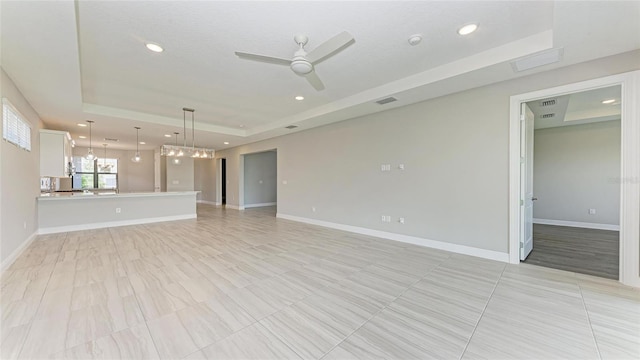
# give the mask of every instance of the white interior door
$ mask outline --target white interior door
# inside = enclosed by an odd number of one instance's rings
[[[520,254],[520,259],[525,260],[533,248],[533,203],[535,199],[533,193],[533,185],[534,127],[534,115],[532,111],[526,103],[522,103],[521,112],[521,172],[521,219]]]

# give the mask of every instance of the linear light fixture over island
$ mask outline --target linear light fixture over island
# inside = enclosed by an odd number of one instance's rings
[[[183,107],[183,146],[173,145],[163,145],[160,150],[161,156],[176,157],[174,158],[187,157],[209,159],[214,159],[214,149],[201,148],[195,147],[194,109]],[[189,147],[186,142],[186,113],[191,112],[192,132],[192,145]]]

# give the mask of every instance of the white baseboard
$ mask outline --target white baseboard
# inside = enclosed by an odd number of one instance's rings
[[[38,234],[37,231],[32,234],[16,249],[4,260],[2,262],[0,266],[0,271],[4,271],[12,265],[15,261],[29,246],[36,238]]]
[[[227,204],[224,206],[228,209],[239,210],[243,210],[246,208],[243,206],[231,205]]]
[[[509,262],[509,254],[505,253],[461,245],[411,236],[359,227],[300,217],[279,213],[277,213],[276,217],[284,219],[315,225],[371,236],[432,248],[498,261],[505,262]]]
[[[266,207],[271,206],[275,206],[278,204],[275,202],[271,202],[267,203],[263,203],[249,204],[245,204],[244,206],[245,210],[247,208]]]
[[[204,200],[197,200],[197,203],[200,203],[212,205],[216,206],[221,204],[216,202]]]
[[[187,215],[180,215],[161,217],[137,219],[133,220],[115,221],[109,222],[93,223],[77,225],[63,226],[56,227],[40,228],[38,232],[40,234],[48,234],[66,232],[85,230],[98,229],[103,228],[125,226],[142,224],[171,221],[193,219],[197,218],[197,214],[189,214]]]
[[[560,220],[540,219],[534,218],[532,223],[537,224],[552,225],[561,226],[583,228],[594,229],[620,231],[620,225],[607,224],[593,223],[580,222]]]

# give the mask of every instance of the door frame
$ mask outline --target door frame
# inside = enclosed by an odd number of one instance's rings
[[[613,86],[621,86],[621,169],[620,180],[621,184],[620,205],[620,238],[619,281],[626,285],[640,287],[640,131],[640,111],[637,100],[640,96],[640,70],[625,73],[516,95],[510,96],[509,149],[509,262],[515,264],[520,262],[519,251],[522,222],[521,221],[520,190],[521,183],[520,168],[521,125],[519,104],[555,96]]]
[[[215,205],[218,206],[222,205],[222,160],[227,158],[223,157],[220,157],[215,159],[216,163],[216,196]],[[228,187],[226,190],[227,190],[228,193]],[[227,201],[228,203],[228,198]]]

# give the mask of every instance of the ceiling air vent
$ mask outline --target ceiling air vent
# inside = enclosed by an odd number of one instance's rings
[[[543,119],[547,119],[552,118],[555,116],[555,113],[549,113],[541,115],[542,120]]]
[[[104,141],[114,142],[118,142],[119,140],[120,139],[110,138],[104,138]]]
[[[299,126],[294,125],[290,125],[285,127],[287,129],[294,129],[298,127]]]
[[[549,100],[545,100],[541,101],[540,105],[543,107],[552,106],[556,104],[556,99],[547,99]]]
[[[387,98],[386,98],[376,101],[377,104],[382,105],[396,101],[397,101],[397,99],[393,97],[389,97]]]

